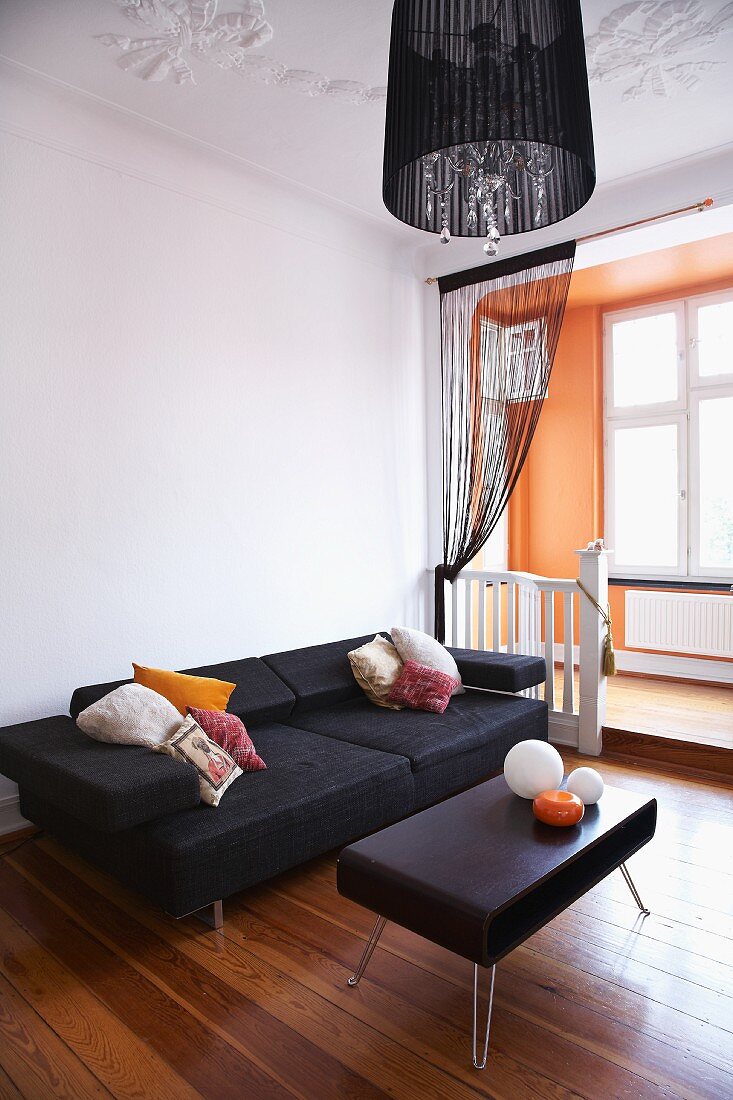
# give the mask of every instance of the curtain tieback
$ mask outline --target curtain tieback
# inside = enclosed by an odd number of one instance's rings
[[[604,653],[603,668],[606,676],[612,676],[616,674],[616,667],[614,646],[612,630],[612,620],[610,612],[610,604],[605,611],[578,578],[576,583],[580,589],[595,608],[600,616],[606,628],[606,634],[604,642]]]

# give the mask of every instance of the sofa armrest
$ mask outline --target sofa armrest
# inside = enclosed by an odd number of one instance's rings
[[[542,683],[546,680],[546,663],[544,658],[517,654],[510,654],[453,648],[448,649],[456,661],[464,686],[512,693],[516,693]]]
[[[117,832],[176,811],[198,806],[200,799],[198,775],[192,766],[146,748],[104,744],[91,739],[79,730],[72,719],[66,715],[0,728],[0,771],[22,787],[99,831]]]

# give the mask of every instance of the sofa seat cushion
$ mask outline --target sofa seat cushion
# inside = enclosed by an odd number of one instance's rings
[[[157,817],[198,806],[200,797],[197,772],[190,766],[144,748],[109,744],[94,741],[78,729],[70,717],[59,716],[0,729],[0,772],[37,796],[70,813],[90,827],[109,833],[127,829]]]
[[[294,713],[289,723],[323,735],[384,752],[395,753],[409,758],[413,773],[436,765],[449,758],[478,749],[507,732],[519,731],[534,724],[538,714],[543,721],[546,739],[547,708],[544,702],[513,696],[468,689],[463,695],[453,697],[446,711],[442,714],[405,710],[397,712],[376,707],[364,699],[349,701],[306,714]],[[539,736],[534,731],[526,737]]]
[[[243,775],[228,789],[216,810],[203,805],[145,824],[125,834],[125,843],[117,849],[115,873],[178,917],[219,898],[223,898],[407,815],[413,809],[414,785],[407,759],[370,750],[286,726],[274,724],[259,728],[257,746],[268,763],[267,770]],[[61,835],[72,826],[62,815],[42,817],[51,830],[58,821]],[[88,837],[84,853],[102,864],[105,852],[95,850],[96,838]]]
[[[455,660],[463,682],[466,686],[504,692],[515,693],[546,682],[546,663],[544,658],[519,654],[509,654],[501,652],[488,652],[466,649],[450,648],[449,651]]]
[[[247,658],[240,660],[182,670],[184,674],[217,679],[236,684],[226,708],[227,712],[237,715],[246,725],[279,720],[287,718],[293,707],[295,700],[292,692],[271,670],[264,662],[256,658]],[[70,711],[72,718],[76,718],[82,710],[123,684],[130,683],[129,679],[77,688],[71,698]]]
[[[262,659],[294,694],[296,702],[292,712],[301,714],[325,706],[351,699],[363,698],[362,690],[354,678],[348,653],[374,640],[375,632],[365,636],[283,652],[265,655]]]

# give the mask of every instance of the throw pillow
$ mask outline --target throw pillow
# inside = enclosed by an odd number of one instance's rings
[[[369,699],[377,705],[391,709],[401,709],[399,704],[389,702],[387,697],[402,671],[403,663],[394,645],[382,636],[376,635],[372,641],[348,653],[349,659],[355,679]]]
[[[429,635],[416,629],[394,627],[391,631],[392,639],[403,662],[412,661],[450,676],[457,682],[452,694],[465,693],[454,657],[440,643]]]
[[[252,772],[266,769],[266,765],[256,752],[255,747],[241,719],[235,715],[217,711],[207,711],[196,708],[188,707],[188,714],[192,716],[209,738],[221,747],[232,757],[243,772]]]
[[[231,756],[215,742],[210,739],[190,714],[184,721],[179,730],[170,740],[158,746],[157,750],[194,766],[198,774],[201,800],[211,806],[218,806],[223,795],[236,778],[242,775],[242,771]]]
[[[394,686],[389,696],[390,701],[402,704],[408,708],[442,714],[446,709],[457,682],[454,677],[411,661],[406,661],[402,674]]]
[[[167,698],[142,685],[133,683],[121,686],[80,712],[77,718],[77,725],[88,736],[98,741],[114,744],[154,747],[168,740],[181,726],[181,715]]]
[[[189,675],[139,665],[133,662],[134,680],[164,696],[185,716],[187,707],[190,706],[206,710],[225,711],[229,699],[236,685],[212,678]]]

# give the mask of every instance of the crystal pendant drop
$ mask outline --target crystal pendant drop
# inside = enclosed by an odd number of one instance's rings
[[[445,244],[449,244],[451,239],[451,235],[447,225],[444,225],[441,232],[440,237],[441,243]]]
[[[484,251],[488,256],[493,257],[497,255],[499,251],[500,241],[500,234],[494,225],[488,231],[486,243],[484,245]]]

